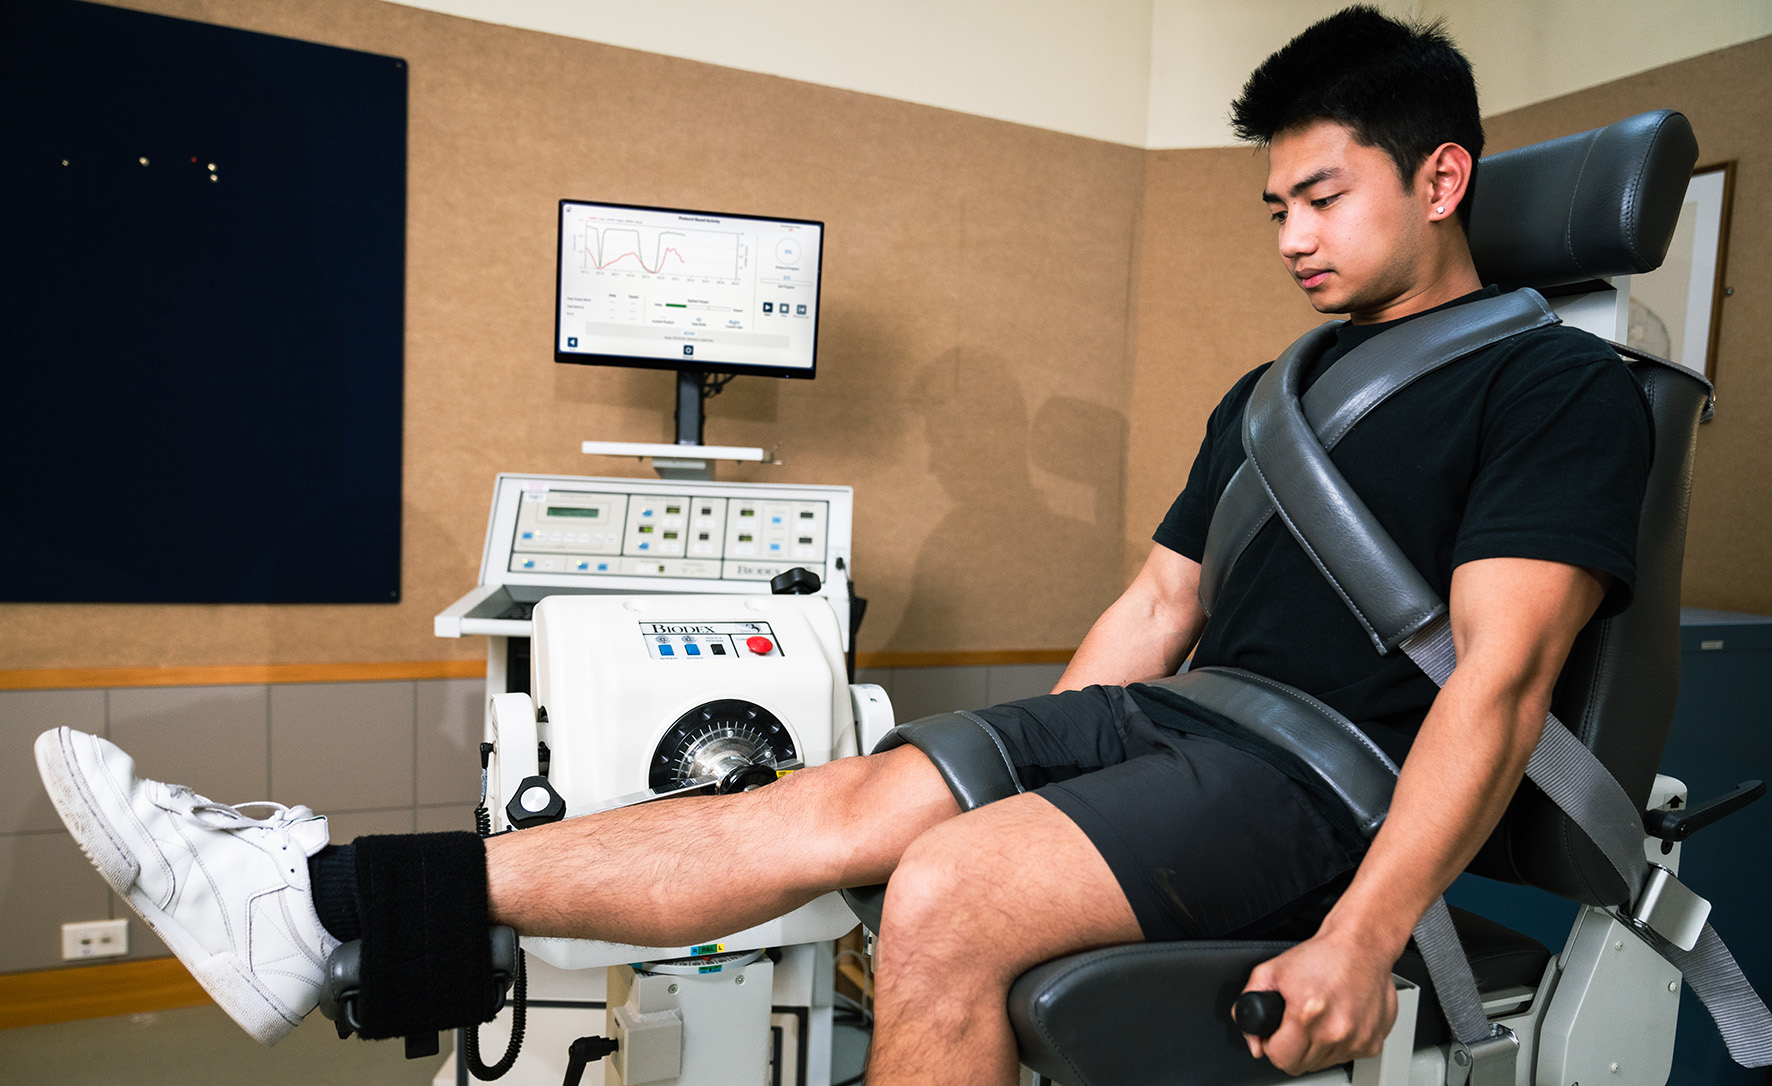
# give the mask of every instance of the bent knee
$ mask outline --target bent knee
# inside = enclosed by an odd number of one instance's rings
[[[1063,953],[1140,940],[1143,932],[1123,890],[1099,852],[1065,815],[1039,796],[1030,794],[1001,801],[942,823],[915,837],[888,883],[882,918],[882,945],[901,939],[918,940],[938,954],[950,947],[962,956],[1005,957],[1026,966]]]
[[[883,909],[883,926],[891,933],[919,939],[990,937],[992,925],[1008,929],[1014,904],[1004,897],[1008,888],[995,884],[996,880],[978,868],[977,858],[991,847],[968,832],[963,819],[942,823],[922,833],[907,847],[889,881]]]

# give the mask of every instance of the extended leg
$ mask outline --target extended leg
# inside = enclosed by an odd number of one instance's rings
[[[916,748],[902,747],[880,755],[845,759],[797,772],[757,791],[724,797],[685,798],[631,806],[490,839],[486,845],[492,919],[532,935],[573,936],[644,945],[687,945],[764,922],[834,889],[885,881],[910,843],[930,827],[960,810],[937,772]]]
[[[380,916],[384,937],[372,960],[395,971],[407,963],[444,975],[455,948],[430,944],[438,912],[463,946],[476,937],[465,929],[488,921],[483,912],[464,915],[462,902],[492,888],[492,918],[529,930],[672,946],[749,927],[848,880],[879,881],[918,832],[958,811],[939,775],[915,750],[907,749],[874,759],[851,759],[803,771],[756,793],[712,801],[675,800],[514,834],[494,841],[485,862],[461,863],[460,841],[480,852],[471,835],[443,835],[446,839],[365,839],[383,859],[357,869],[373,889],[385,874],[403,891],[413,872],[421,892],[411,915]],[[110,742],[64,728],[45,732],[35,744],[40,773],[62,819],[109,884],[155,929],[223,1008],[260,1041],[274,1044],[316,1004],[323,965],[339,940],[324,927],[312,899],[309,859],[327,844],[326,820],[306,809],[275,806],[273,816],[259,820],[179,786],[135,777],[133,759]],[[371,957],[366,924],[364,974],[367,985]]]

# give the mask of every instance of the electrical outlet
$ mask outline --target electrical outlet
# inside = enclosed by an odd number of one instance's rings
[[[62,958],[70,961],[92,958],[122,956],[128,953],[127,920],[118,919],[79,923],[62,924]]]

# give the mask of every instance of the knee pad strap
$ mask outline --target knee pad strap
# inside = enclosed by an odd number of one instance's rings
[[[881,753],[909,743],[926,755],[938,771],[964,812],[1024,791],[1000,737],[991,726],[972,712],[954,712],[923,718],[892,728],[876,746],[873,753]],[[841,893],[857,917],[872,931],[879,932],[886,888],[885,884],[845,889]]]
[[[940,773],[963,810],[969,810],[1024,791],[1005,747],[995,730],[977,715],[967,712],[953,712],[924,718],[895,727],[884,736],[873,752],[878,753],[906,744],[915,746],[928,757]]]

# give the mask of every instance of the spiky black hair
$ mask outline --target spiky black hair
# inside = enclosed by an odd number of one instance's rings
[[[1484,142],[1476,85],[1470,64],[1454,45],[1440,21],[1425,25],[1397,22],[1369,5],[1353,5],[1312,25],[1258,66],[1231,107],[1232,128],[1239,139],[1266,146],[1281,132],[1322,120],[1345,125],[1358,142],[1387,152],[1407,186],[1426,157],[1443,143],[1458,143],[1477,160]],[[1457,210],[1460,222],[1469,229],[1469,194]]]

